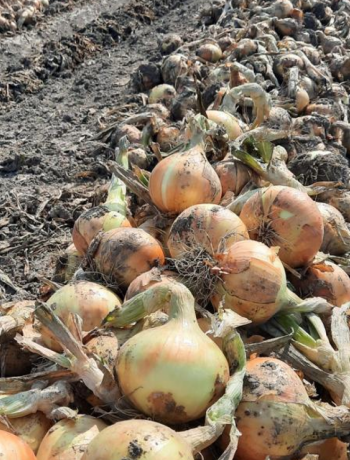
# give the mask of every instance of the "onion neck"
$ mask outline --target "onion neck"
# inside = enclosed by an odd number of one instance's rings
[[[127,211],[126,194],[127,193],[126,186],[123,181],[112,174],[110,185],[108,191],[108,195],[105,204],[111,211],[116,211],[120,213],[125,216]],[[129,143],[126,136],[125,136],[120,139],[119,147],[116,152],[116,162],[124,168],[122,169],[129,170],[128,153],[128,149]]]

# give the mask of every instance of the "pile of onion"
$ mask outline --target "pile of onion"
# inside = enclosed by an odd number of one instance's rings
[[[154,203],[161,211],[173,214],[178,214],[193,205],[203,203],[213,203],[218,204],[221,198],[222,192],[220,181],[217,175],[205,156],[205,152],[201,142],[195,146],[184,152],[170,155],[158,163],[151,173],[149,184],[149,192]]]
[[[153,267],[163,265],[165,260],[163,251],[158,241],[142,229],[126,228],[119,228],[103,233],[97,243],[98,246],[94,253],[94,264],[98,272],[103,275],[109,280],[125,288],[139,275],[150,270]],[[94,245],[95,239],[91,244]]]
[[[312,261],[322,245],[324,232],[322,216],[315,202],[305,193],[293,188],[282,186],[271,186],[266,189],[261,190],[256,193],[245,203],[240,214],[241,219],[246,225],[251,238],[262,242],[269,246],[276,246],[280,247],[279,258],[291,268],[304,266]]]
[[[55,424],[49,431],[41,443],[37,456],[37,460],[81,460],[88,446],[95,437],[108,426],[101,420],[87,415],[78,415],[73,419],[64,419]]]
[[[291,280],[294,286],[300,291],[300,295],[304,297],[322,297],[332,304],[340,307],[345,303],[350,301],[350,279],[346,272],[336,264],[325,260],[324,262],[316,263],[310,266],[300,280],[295,276],[291,276]]]
[[[79,281],[64,286],[56,291],[48,301],[47,303],[69,329],[74,330],[71,314],[76,314],[80,316],[82,320],[82,330],[86,332],[100,326],[106,315],[117,307],[120,307],[121,301],[117,295],[105,287],[99,284],[87,281]],[[61,351],[61,347],[57,342],[51,332],[41,325],[40,328],[41,335],[45,345],[54,350]]]
[[[160,284],[153,286],[124,303],[123,308],[109,315],[106,320],[113,326],[122,327],[138,320],[157,309],[169,309],[169,320],[165,325],[142,331],[131,338],[119,349],[116,365],[116,369],[121,390],[137,409],[156,420],[170,424],[185,423],[200,418],[211,405],[222,395],[229,376],[228,362],[222,352],[214,342],[204,334],[198,325],[194,309],[195,301],[189,290],[181,284],[175,282],[169,285]]]

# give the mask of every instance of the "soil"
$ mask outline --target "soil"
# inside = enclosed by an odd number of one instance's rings
[[[129,83],[132,75],[142,63],[162,61],[158,43],[165,33],[177,32],[187,41],[195,39],[198,22],[198,0],[94,0],[74,1],[56,0],[31,29],[25,29],[13,35],[0,35],[0,300],[37,296],[39,286],[52,276],[57,257],[71,243],[71,232],[74,221],[81,212],[101,202],[103,187],[111,177],[106,163],[114,155],[110,146],[97,139],[99,131],[107,126],[110,114],[116,119],[122,119],[135,112],[143,103],[142,97],[132,90]]]

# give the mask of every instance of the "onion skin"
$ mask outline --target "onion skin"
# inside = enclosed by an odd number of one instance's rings
[[[33,452],[29,446],[19,437],[11,433],[1,430],[0,431],[0,456],[5,460],[37,460]]]
[[[300,292],[303,297],[322,297],[334,305],[340,307],[345,303],[350,301],[350,278],[344,270],[332,262],[327,261],[316,264],[310,266],[303,277],[299,279],[295,277],[290,277],[293,284]]]
[[[89,353],[98,356],[101,361],[111,370],[113,369],[117,355],[118,351],[118,340],[115,335],[111,334],[112,335],[99,335],[89,340],[85,345],[85,346]]]
[[[72,329],[70,313],[78,314],[82,319],[82,330],[86,332],[100,326],[106,315],[117,307],[121,305],[121,300],[110,290],[96,283],[85,281],[81,281],[76,283],[64,286],[55,292],[52,297],[48,300],[47,304],[53,309],[55,314],[60,318],[69,329]],[[62,351],[61,347],[48,330],[41,326],[41,333],[44,343],[50,348],[56,351]]]
[[[178,214],[193,205],[203,203],[211,203],[218,204],[221,198],[222,192],[220,181],[217,175],[205,156],[202,147],[198,145],[183,153],[179,153],[171,155],[159,162],[152,172],[149,183],[149,192],[154,203],[161,211],[174,214]]]
[[[75,222],[72,235],[73,241],[78,252],[81,256],[85,255],[90,244],[94,237],[102,230],[107,231],[114,228],[125,227],[131,227],[130,223],[125,216],[115,211],[111,211],[107,206],[99,206],[88,210],[81,214]]]
[[[125,300],[128,300],[140,293],[145,291],[151,287],[155,285],[163,284],[167,284],[171,285],[175,281],[178,275],[174,272],[167,270],[161,272],[157,269],[153,269],[148,272],[146,272],[138,276],[135,280],[131,282],[125,295]]]
[[[156,266],[163,265],[165,260],[163,251],[159,243],[150,235],[141,229],[125,228],[120,228],[106,232],[102,235],[97,249],[94,255],[94,262],[98,271],[102,274],[118,282],[121,286],[126,288],[136,277]]]
[[[90,442],[103,430],[108,427],[103,421],[93,417],[85,415],[79,415],[74,419],[68,419],[62,420],[54,425],[49,431],[41,443],[37,456],[37,460],[81,460]]]
[[[225,128],[228,135],[229,140],[234,140],[242,134],[242,129],[241,129],[237,120],[234,116],[229,113],[218,110],[208,110],[206,113],[209,120],[210,120]]]
[[[199,204],[188,208],[178,216],[171,227],[167,244],[172,258],[179,258],[187,251],[200,247],[204,248],[211,256],[220,250],[222,251],[226,248],[239,241],[249,239],[247,228],[238,216],[229,210],[218,205],[208,204]]]
[[[217,309],[221,300],[224,304],[224,308],[228,308],[249,319],[256,325],[265,322],[280,310],[287,291],[285,270],[278,256],[275,248],[269,248],[265,245],[256,241],[246,240],[230,246],[224,255],[220,257],[219,266],[226,274],[222,274],[217,287],[217,291],[211,301]]]
[[[322,245],[324,230],[322,217],[315,202],[306,194],[298,190],[283,186],[272,186],[253,195],[243,206],[240,217],[247,227],[251,238],[263,242],[269,246],[280,246],[279,256],[282,261],[293,268],[305,266],[312,261]]]
[[[318,208],[323,218],[324,226],[324,235],[322,244],[320,251],[325,253],[335,255],[342,255],[350,250],[350,231],[342,214],[334,207],[329,204],[323,203],[317,203]]]
[[[132,458],[146,460],[194,460],[191,447],[173,430],[165,426],[155,422],[147,420],[130,420],[117,423],[107,428],[96,437],[90,444],[81,460],[119,460]]]
[[[4,423],[0,423],[0,430],[13,433],[17,436],[21,438],[33,451],[35,453],[37,452],[41,442],[45,435],[52,425],[52,422],[46,418],[46,416],[41,412],[37,412],[34,414],[30,414],[26,416],[9,420],[11,426],[10,428]]]
[[[256,175],[246,166],[238,160],[228,159],[229,160],[224,160],[213,165],[214,169],[219,177],[222,187],[222,192],[224,196],[227,191],[233,192],[236,196],[240,194],[243,188],[246,184],[252,180],[252,178],[256,179]]]
[[[295,458],[301,458],[302,455],[310,454],[314,454],[318,455],[318,460],[348,460],[347,451],[348,445],[336,438],[331,438],[324,441],[319,442],[308,445],[302,448],[301,455]]]
[[[179,129],[175,127],[171,126],[164,126],[159,128],[159,130],[157,134],[156,140],[159,145],[161,151],[166,152],[170,151],[172,148],[176,146],[179,141],[180,133]]]
[[[208,407],[212,404],[222,395],[229,376],[229,370],[227,361],[222,352],[213,341],[204,334],[199,327],[194,312],[194,299],[190,292],[182,284],[176,283],[169,288],[165,286],[156,286],[131,300],[129,305],[134,309],[137,304],[145,295],[154,302],[154,292],[170,297],[170,318],[167,323],[159,327],[142,331],[128,340],[119,350],[116,367],[120,388],[137,409],[150,416],[157,421],[169,424],[185,423],[199,418],[204,415]]]

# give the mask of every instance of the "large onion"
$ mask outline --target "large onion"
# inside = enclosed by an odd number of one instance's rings
[[[78,314],[82,319],[82,327],[83,331],[89,331],[96,327],[100,326],[105,316],[112,310],[121,305],[120,299],[110,290],[96,283],[85,281],[79,281],[79,282],[66,285],[56,291],[47,303],[53,309],[55,314],[65,323],[68,328],[73,328],[71,314]],[[61,352],[61,348],[51,333],[45,328],[41,327],[41,334],[44,342],[48,347]]]
[[[257,358],[247,362],[245,382],[243,392],[243,397],[235,415],[238,430],[243,434],[239,439],[235,460],[265,460],[268,456],[278,458],[292,456],[305,443],[315,441],[348,432],[350,425],[349,410],[341,407],[336,408],[325,405],[321,407],[311,402],[301,380],[293,370],[286,364],[279,360],[271,358]]]
[[[159,243],[150,235],[143,230],[130,228],[119,228],[103,233],[99,242],[97,250],[94,255],[94,262],[98,271],[110,279],[120,284],[121,286],[126,287],[140,274],[150,270],[154,266],[162,265],[164,262],[164,253]]]
[[[55,424],[49,431],[41,443],[37,456],[37,460],[81,460],[90,442],[103,430],[108,426],[103,421],[93,417],[85,415],[79,415],[74,419],[65,419]]]
[[[171,429],[165,426],[155,422],[146,420],[130,420],[117,423],[107,428],[98,435],[90,444],[82,460],[124,460],[128,459],[157,460],[194,460],[191,447],[181,436]]]
[[[329,302],[337,306],[341,306],[345,303],[350,301],[350,278],[344,270],[332,262],[324,261],[324,262],[311,265],[301,279],[295,277],[291,277],[293,284],[300,292],[303,297],[323,297]]]
[[[306,265],[312,260],[321,247],[323,239],[323,220],[315,202],[306,194],[298,190],[283,186],[272,186],[255,194],[245,203],[240,214],[242,221],[246,224],[251,238],[263,242],[269,246],[276,246],[280,247],[279,255],[280,259],[291,267],[298,267]]]
[[[284,306],[290,302],[297,301],[295,297],[287,288],[285,271],[275,248],[270,248],[259,242],[248,240],[236,243],[228,248],[227,252],[220,257],[219,266],[223,272],[217,285],[216,292],[212,300],[217,308],[221,300],[225,308],[229,308],[257,324],[267,321]]]
[[[207,160],[202,145],[198,145],[185,152],[171,155],[159,162],[152,172],[150,177],[149,186],[149,192],[154,203],[161,211],[171,213],[178,214],[190,206],[202,203],[213,203],[218,204],[220,200],[222,191],[219,178],[210,164]]]
[[[181,284],[175,282],[170,285],[156,285],[126,302],[120,312],[116,311],[106,319],[116,326],[123,326],[139,319],[152,311],[169,306],[169,320],[165,325],[140,332],[128,340],[119,351],[116,366],[119,383],[123,393],[138,409],[156,420],[172,424],[187,422],[203,416],[207,408],[221,396],[229,376],[228,364],[222,352],[213,341],[204,334],[198,325],[194,309],[194,299],[189,290]]]
[[[249,236],[246,227],[238,216],[229,210],[218,205],[208,204],[199,204],[188,208],[179,215],[174,222],[171,228],[167,244],[171,255],[174,259],[180,257],[185,253],[194,249],[203,248],[207,253],[212,255],[218,252],[224,252],[226,248],[239,241],[249,239]]]
[[[322,245],[320,249],[322,252],[335,255],[342,255],[350,250],[350,230],[343,216],[336,208],[329,204],[323,203],[317,203],[318,208],[322,216],[324,224],[324,235]]]
[[[33,452],[29,446],[19,437],[11,433],[4,431],[0,430],[0,457],[6,460],[37,460]]]

